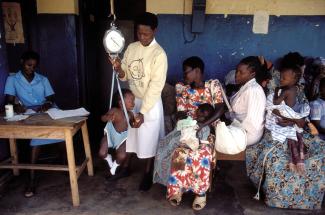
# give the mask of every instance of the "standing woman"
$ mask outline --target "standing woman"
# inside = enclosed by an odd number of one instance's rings
[[[139,159],[146,159],[147,162],[144,176],[140,184],[139,189],[143,191],[149,190],[152,184],[152,163],[155,156],[159,139],[164,136],[163,107],[161,97],[161,93],[166,80],[167,68],[167,57],[165,52],[162,47],[158,44],[154,37],[157,29],[158,23],[157,16],[151,13],[146,12],[137,17],[135,23],[136,25],[138,41],[130,44],[125,53],[122,62],[118,59],[112,62],[113,65],[118,74],[119,78],[123,81],[128,81],[131,90],[135,96],[135,121],[132,126],[133,128],[129,129],[126,145],[126,152],[136,153]]]

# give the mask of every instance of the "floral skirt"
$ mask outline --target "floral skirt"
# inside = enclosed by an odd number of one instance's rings
[[[190,149],[181,147],[177,148],[172,155],[171,172],[170,176],[168,180],[167,189],[167,199],[168,199],[176,194],[185,192],[190,191],[198,195],[204,195],[210,186],[210,178],[211,168],[213,160],[213,143],[213,138],[211,134],[209,138],[209,143],[201,143],[200,148],[194,151]]]
[[[307,150],[307,155],[304,162],[305,164],[306,174],[302,176],[290,171],[288,166],[290,159],[290,155],[287,142],[281,143],[272,139],[271,134],[268,130],[266,130],[260,142],[246,148],[246,163],[247,173],[250,179],[257,188],[261,182],[261,187],[265,196],[265,203],[269,206],[283,208],[308,209],[320,209],[324,195],[325,187],[325,142],[318,137],[313,136],[305,131],[303,134],[303,140]],[[263,164],[264,157],[266,162]]]

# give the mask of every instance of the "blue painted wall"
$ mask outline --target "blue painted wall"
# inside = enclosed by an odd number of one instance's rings
[[[182,63],[184,59],[193,55],[200,56],[204,61],[206,65],[206,69],[205,74],[206,78],[217,78],[222,80],[227,72],[234,68],[239,61],[243,58],[250,55],[263,55],[269,60],[274,61],[290,51],[297,51],[306,56],[325,56],[325,16],[270,16],[269,29],[269,33],[265,35],[259,34],[254,34],[252,30],[253,16],[247,15],[229,15],[225,19],[224,15],[207,15],[205,21],[204,31],[191,43],[184,44],[183,33],[183,15],[159,15],[159,25],[156,39],[165,50],[167,52],[169,65],[168,76],[168,82],[174,83],[182,78]],[[188,39],[192,37],[190,32],[191,16],[187,15],[185,18],[185,32]]]
[[[77,56],[76,22],[76,17],[73,15],[59,14],[40,14],[37,16],[38,26],[37,32],[38,38],[38,48],[34,48],[40,53],[40,72],[46,76],[47,76],[55,92],[55,100],[59,107],[63,109],[71,109],[79,107],[80,103],[79,90],[79,78]]]

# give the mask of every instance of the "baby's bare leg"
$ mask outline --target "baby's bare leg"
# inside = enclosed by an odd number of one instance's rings
[[[114,164],[110,170],[112,177],[111,177],[107,180],[111,181],[115,181],[121,178],[128,177],[130,174],[128,170],[128,166],[129,160],[130,155],[126,152],[126,142],[123,142],[116,151],[116,159],[114,162]]]
[[[295,158],[294,160],[294,143],[295,141],[288,139],[287,138],[287,142],[290,156],[289,161],[289,167],[290,171],[295,172],[296,172],[296,166],[294,162]]]
[[[118,164],[123,165],[123,167],[125,167],[124,163],[125,163],[128,157],[128,153],[126,151],[126,141],[124,141],[121,145],[116,151],[116,160]]]
[[[304,156],[305,158],[304,154],[305,146],[303,142],[303,139],[302,134],[298,133],[297,134],[297,140],[298,138],[297,144],[297,148],[299,152],[299,158],[297,162],[297,170],[300,175],[304,175],[306,171],[305,172]]]
[[[105,134],[101,140],[100,147],[98,155],[100,158],[104,159],[106,158],[108,153],[108,148],[107,137]]]

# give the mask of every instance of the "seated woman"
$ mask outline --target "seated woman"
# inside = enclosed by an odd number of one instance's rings
[[[264,200],[267,205],[273,207],[304,209],[317,209],[321,208],[322,200],[324,195],[325,173],[324,165],[325,155],[325,142],[314,136],[305,130],[303,133],[303,141],[308,151],[308,156],[305,160],[305,174],[301,176],[289,170],[290,155],[287,142],[282,143],[272,139],[271,132],[266,129],[261,140],[256,144],[247,147],[246,152],[246,163],[247,173],[250,179],[258,189],[258,194],[254,197],[259,200],[259,190],[262,189],[265,197]],[[278,124],[282,126],[291,126],[295,124],[303,129],[306,123],[305,119],[280,119]],[[304,112],[309,108],[307,99],[304,94],[303,90],[298,90],[297,101],[300,106],[300,112]],[[285,56],[281,66],[296,66],[299,59],[289,58]],[[270,89],[270,93],[274,91],[274,87],[279,86],[279,77],[273,77],[273,88]],[[277,73],[272,74],[277,76]]]
[[[32,51],[28,51],[22,54],[21,61],[21,70],[15,74],[8,77],[5,86],[6,104],[14,104],[14,111],[17,113],[24,113],[28,109],[32,109],[37,112],[45,112],[54,105],[54,92],[47,78],[35,72],[35,70],[39,63],[39,56],[36,52]],[[31,158],[31,162],[33,165],[36,161],[40,150],[40,146],[42,145],[60,142],[64,140],[38,139],[34,139],[29,143],[32,147]],[[30,180],[25,193],[25,197],[32,197],[35,191],[34,174],[34,170],[31,170],[30,176]]]
[[[246,132],[247,136],[247,145],[251,145],[259,141],[263,133],[264,127],[264,119],[266,103],[266,99],[264,91],[262,87],[257,83],[255,77],[258,76],[259,78],[261,73],[264,74],[266,70],[264,65],[260,61],[260,59],[256,56],[250,56],[241,60],[237,67],[235,76],[236,84],[240,86],[239,91],[230,99],[231,106],[234,112],[233,114],[230,114],[231,118],[236,118],[241,124],[242,128],[244,128]]]
[[[317,128],[319,133],[319,137],[323,140],[325,140],[325,78],[322,78],[319,82],[319,98],[311,103],[311,112],[310,117],[312,122]]]
[[[255,56],[250,56],[241,60],[236,69],[235,78],[235,82],[239,89],[230,99],[230,104],[233,110],[233,113],[226,113],[226,117],[231,121],[235,119],[240,122],[242,128],[246,131],[247,141],[246,145],[251,145],[257,143],[263,135],[266,103],[266,98],[263,87],[264,87],[269,79],[269,75],[267,66],[265,61],[259,57]],[[211,123],[217,119],[211,118],[203,126]],[[258,78],[259,84],[257,81]]]
[[[176,83],[176,101],[177,103],[178,117],[189,115],[195,119],[198,107],[200,105],[205,103],[212,104],[216,110],[213,118],[217,119],[223,112],[223,101],[221,91],[221,86],[218,80],[203,81],[204,63],[199,57],[190,57],[183,62],[184,83]],[[199,189],[192,189],[196,195],[193,206],[194,209],[200,209],[204,208],[206,199],[205,193],[210,184],[209,169],[211,167],[206,166],[207,171],[202,171],[197,180],[193,180],[194,172],[188,172],[182,181],[174,180],[168,180],[170,175],[174,175],[174,171],[171,171],[171,166],[173,163],[177,163],[177,156],[173,156],[175,151],[180,151],[176,149],[180,146],[180,138],[181,132],[175,129],[160,141],[155,159],[154,182],[173,187],[173,189],[169,189],[167,196],[169,200],[176,200],[177,204],[180,202],[182,193],[174,192],[182,189],[183,181],[187,181],[186,190],[189,190],[195,186],[199,186]],[[201,160],[205,157],[211,157],[212,149],[206,144],[201,144],[199,148],[195,153],[185,152],[188,159],[191,160],[195,154],[197,160]],[[200,163],[195,162],[192,165],[191,171],[199,167]],[[183,150],[181,146],[179,150]],[[196,204],[199,200],[200,204]],[[200,126],[202,129],[204,126]]]

